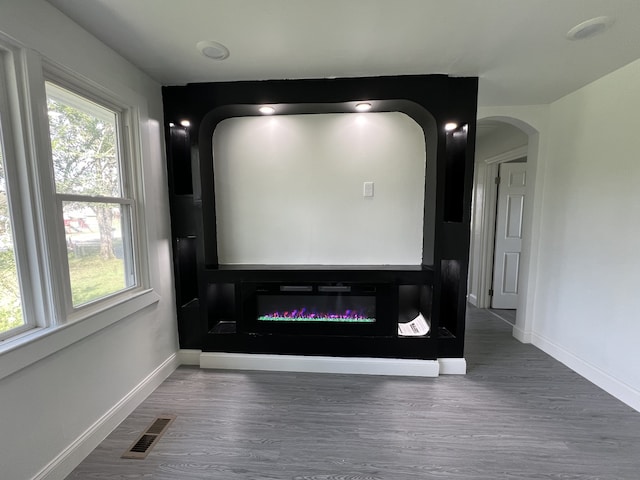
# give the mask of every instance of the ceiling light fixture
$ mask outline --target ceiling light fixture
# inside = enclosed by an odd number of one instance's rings
[[[175,124],[173,122],[169,122],[169,127],[175,127]]]
[[[184,127],[189,127],[190,125],[190,121],[186,120],[182,120],[181,122],[180,120],[180,125]]]
[[[593,37],[603,32],[612,26],[614,22],[613,18],[605,16],[600,16],[583,22],[573,27],[567,32],[566,37],[570,40],[581,40]]]
[[[275,108],[274,108],[270,106],[263,106],[259,108],[260,113],[267,115],[271,115],[271,114],[275,113]]]
[[[451,122],[445,124],[445,131],[449,132],[454,130],[458,127],[457,123]]]
[[[229,57],[229,51],[227,47],[217,42],[213,41],[201,41],[196,44],[196,47],[201,54],[211,59],[220,61],[225,59]]]
[[[373,106],[369,103],[363,102],[364,103],[359,103],[355,105],[355,109],[360,112],[364,112],[369,111],[372,107]]]

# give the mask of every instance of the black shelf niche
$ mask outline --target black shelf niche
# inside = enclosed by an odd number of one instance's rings
[[[199,329],[194,327],[199,325],[201,313],[199,298],[199,289],[197,271],[197,239],[194,235],[185,237],[175,237],[174,242],[174,271],[176,294],[176,301],[179,337],[182,348],[195,349],[201,348],[202,340]]]
[[[301,353],[311,355],[367,356],[428,359],[463,356],[465,302],[468,261],[470,211],[477,92],[477,78],[452,78],[445,75],[404,76],[331,79],[204,83],[163,88],[168,167],[180,342],[181,348],[201,348],[205,351],[260,353]],[[407,114],[423,128],[426,148],[426,169],[423,244],[423,257],[420,265],[408,266],[224,265],[218,264],[212,140],[216,125],[229,117],[258,116],[258,107],[264,104],[277,105],[279,114],[354,112],[353,107],[360,101],[372,103],[372,111],[397,111]],[[431,322],[431,333],[425,337],[374,336],[260,335],[238,331],[236,323],[241,312],[241,286],[243,282],[270,281],[296,281],[366,282],[393,286],[399,322],[401,310],[419,309]],[[452,130],[444,127],[452,121],[459,126]],[[188,241],[189,248],[177,247],[178,242]],[[190,127],[180,126],[183,120],[189,120]]]

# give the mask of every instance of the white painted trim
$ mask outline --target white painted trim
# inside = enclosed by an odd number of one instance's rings
[[[466,375],[467,365],[466,360],[463,358],[439,358],[438,361],[440,369],[440,375]]]
[[[476,295],[474,294],[468,294],[467,299],[467,301],[471,304],[476,307],[478,307],[477,303],[478,301],[478,299]]]
[[[406,376],[438,377],[440,368],[437,360],[426,360],[383,358],[338,357],[281,355],[247,354],[208,352],[203,352],[200,356],[200,368],[206,368],[240,370],[253,370],[299,372],[349,374],[387,375]]]
[[[132,292],[130,297],[95,313],[90,317],[70,323],[48,328],[35,329],[22,335],[0,343],[0,379],[12,374],[97,332],[159,301],[160,297],[152,290]]]
[[[411,370],[415,370],[421,364],[432,361],[401,359],[329,357],[275,355],[238,354],[224,353],[204,353],[200,350],[180,349],[177,354],[181,365],[199,365],[203,368],[236,369],[244,370],[297,371],[331,373],[352,373],[390,375],[413,375],[404,370],[408,365]],[[466,374],[466,360],[462,358],[442,358],[437,360],[438,364],[438,373],[433,376],[451,374]],[[312,370],[306,365],[304,370],[291,369],[292,364],[299,365],[300,358],[311,359],[314,365]],[[341,366],[337,368],[344,368],[361,370],[356,372],[336,371],[330,370],[337,365]],[[374,367],[371,372],[367,371],[361,366],[368,365]],[[331,360],[330,364],[321,368],[321,364],[327,359]],[[387,369],[391,373],[375,373],[382,368]],[[270,363],[265,369],[263,361],[267,356]],[[418,376],[430,376],[421,371]],[[390,371],[395,368],[402,368],[397,371]],[[271,362],[274,358],[278,363]],[[386,367],[380,367],[383,363]]]
[[[525,331],[520,328],[516,325],[514,325],[512,330],[512,334],[514,338],[523,343],[527,344],[532,343],[532,333],[529,331]]]
[[[201,350],[193,349],[180,349],[177,353],[180,365],[186,365],[193,366],[193,365],[200,366],[200,356],[202,352]]]
[[[132,390],[109,410],[38,473],[31,480],[64,480],[82,460],[91,452],[159,386],[179,365],[178,354],[174,353],[144,379]]]
[[[616,398],[640,413],[640,391],[614,377],[567,350],[544,337],[533,332],[533,344],[537,347]]]
[[[502,163],[514,160],[525,157],[527,157],[528,147],[527,143],[524,145],[516,148],[502,153],[488,158],[483,160],[486,164],[498,163]]]
[[[499,175],[499,163],[494,163],[486,166],[485,171],[485,176],[483,180],[483,190],[484,194],[483,203],[483,210],[481,218],[481,239],[480,254],[481,258],[479,263],[480,269],[478,273],[479,278],[478,287],[478,308],[490,308],[491,304],[491,298],[488,293],[493,281],[492,277],[494,264],[495,228],[497,201],[498,188],[493,179]]]

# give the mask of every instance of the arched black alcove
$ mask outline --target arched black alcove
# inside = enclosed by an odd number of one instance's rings
[[[217,351],[256,353],[282,353],[419,358],[462,356],[470,210],[470,198],[475,130],[477,79],[435,75],[336,79],[209,83],[163,88],[179,326],[181,347]],[[261,115],[257,110],[260,105],[273,105],[279,115],[353,112],[355,104],[364,101],[371,103],[373,112],[403,112],[417,122],[424,132],[426,149],[424,224],[422,261],[420,265],[406,266],[373,265],[369,266],[225,266],[218,263],[212,139],[216,126],[227,118]],[[379,303],[387,326],[378,328],[374,336],[328,328],[325,334],[297,335],[294,329],[283,334],[255,333],[251,328],[253,319],[243,318],[252,310],[250,295],[258,282],[282,282],[371,285],[381,291]],[[428,337],[400,338],[395,334],[399,311],[406,305],[429,314],[432,329]],[[445,125],[457,124],[448,131]]]

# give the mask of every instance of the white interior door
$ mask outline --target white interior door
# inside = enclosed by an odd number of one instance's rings
[[[493,295],[491,299],[491,307],[502,309],[517,309],[519,288],[518,281],[520,264],[526,179],[526,163],[502,163],[500,167],[496,221],[493,284]]]

